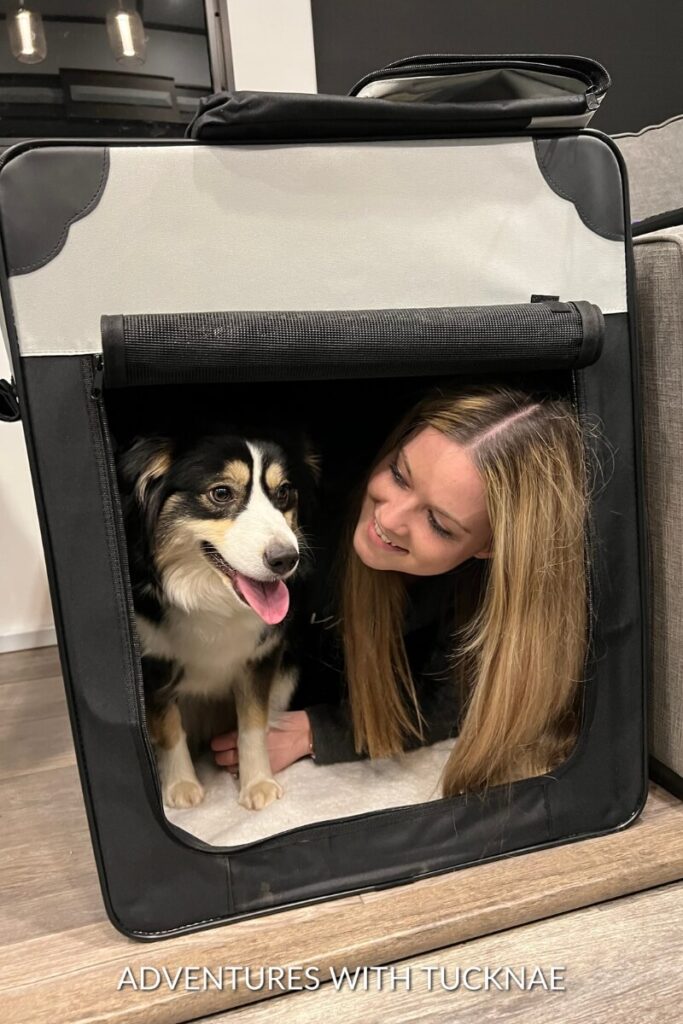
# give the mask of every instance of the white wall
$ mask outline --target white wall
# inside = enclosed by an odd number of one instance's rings
[[[0,652],[55,643],[51,608],[34,499],[21,423],[0,423],[0,560]],[[4,344],[0,341],[0,376],[9,379],[10,370]]]
[[[310,0],[227,0],[235,85],[235,89],[315,93],[317,89]]]
[[[0,652],[54,643],[51,609],[38,525],[21,424],[0,423]],[[227,0],[236,88],[249,90],[316,92],[316,80],[310,0]],[[4,344],[0,341],[0,377],[9,378],[10,372]]]

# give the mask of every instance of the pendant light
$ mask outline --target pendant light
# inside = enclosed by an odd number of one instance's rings
[[[110,45],[115,57],[118,62],[129,65],[139,65],[144,63],[146,54],[146,41],[144,25],[139,13],[133,8],[124,6],[120,0],[118,6],[107,13],[106,22]]]
[[[12,55],[17,61],[27,64],[34,64],[42,62],[47,57],[47,46],[43,23],[40,13],[26,9],[20,5],[18,9],[8,14],[7,18],[10,47]]]

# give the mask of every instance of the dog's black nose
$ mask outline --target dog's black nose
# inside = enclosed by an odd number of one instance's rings
[[[293,569],[297,564],[299,560],[299,555],[295,548],[287,546],[275,545],[264,552],[264,561],[267,567],[273,572],[279,575],[284,575]]]

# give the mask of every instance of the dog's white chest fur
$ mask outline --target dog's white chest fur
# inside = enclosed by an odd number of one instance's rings
[[[244,670],[245,664],[257,654],[262,657],[269,651],[276,638],[275,634],[259,645],[265,627],[262,621],[251,613],[237,614],[228,617],[203,611],[186,612],[176,608],[168,608],[163,624],[156,625],[138,615],[138,624],[144,654],[176,661],[185,669],[178,687],[178,695],[216,698],[226,694]]]

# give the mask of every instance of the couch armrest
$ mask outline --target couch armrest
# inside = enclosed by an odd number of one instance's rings
[[[659,230],[637,238],[634,245],[640,349],[645,488],[649,537],[652,676],[649,711],[651,751],[655,759],[678,775],[683,775],[683,565],[683,226]]]

